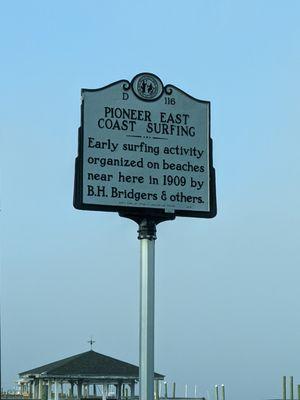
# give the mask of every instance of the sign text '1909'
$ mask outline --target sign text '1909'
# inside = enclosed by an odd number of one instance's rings
[[[178,186],[185,186],[186,184],[186,179],[184,176],[180,176],[176,175],[175,176],[169,175],[163,175],[163,185],[173,186],[171,185]]]

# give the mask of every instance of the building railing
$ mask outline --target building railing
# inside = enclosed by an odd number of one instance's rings
[[[1,400],[44,400],[42,399],[34,399],[25,395],[5,393],[1,393]],[[155,399],[158,400],[206,400],[206,398],[204,397],[168,397],[162,396]],[[104,398],[101,396],[93,396],[91,395],[87,397],[80,397],[80,400],[101,400]],[[139,400],[139,396],[121,396],[120,400]],[[73,400],[78,400],[79,398],[75,396],[76,397],[72,397],[64,395],[65,396],[59,396],[60,399]],[[106,400],[116,400],[118,399],[114,396],[106,396]]]

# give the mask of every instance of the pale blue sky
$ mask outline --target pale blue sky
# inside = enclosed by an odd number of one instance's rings
[[[134,363],[138,362],[139,247],[135,224],[114,214],[77,211],[72,208],[73,179],[80,111],[80,89],[101,87],[119,79],[132,79],[138,72],[149,71],[158,75],[165,84],[172,83],[194,96],[212,103],[212,135],[214,142],[214,162],[217,174],[218,216],[213,220],[181,218],[159,225],[156,259],[156,370],[167,375],[167,382],[176,381],[181,395],[187,382],[191,394],[196,383],[204,396],[217,384],[225,383],[230,400],[247,400],[280,397],[281,375],[294,375],[296,383],[300,383],[299,208],[300,23],[300,2],[295,1],[163,0],[55,1],[2,1],[0,7],[1,78],[1,232],[2,370],[4,388],[12,387],[18,372],[87,350],[91,333],[96,340],[95,350]]]

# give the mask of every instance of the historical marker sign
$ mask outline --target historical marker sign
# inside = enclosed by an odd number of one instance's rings
[[[122,80],[100,89],[82,89],[81,126],[79,130],[79,149],[76,164],[74,206],[79,209],[107,211],[117,211],[124,214],[156,216],[173,215],[203,217],[210,218],[216,216],[215,177],[212,162],[212,141],[210,137],[210,102],[193,98],[173,85],[164,86],[158,77],[149,73],[142,73],[133,78],[132,82]]]

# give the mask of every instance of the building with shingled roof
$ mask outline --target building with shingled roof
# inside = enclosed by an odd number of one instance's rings
[[[51,399],[58,400],[67,396],[71,398],[76,398],[99,397],[105,400],[109,398],[120,400],[130,389],[130,397],[135,396],[135,386],[139,379],[139,367],[129,363],[90,350],[82,353],[26,371],[19,373],[21,394],[26,395],[34,399]],[[154,380],[164,380],[164,375],[155,373]]]

